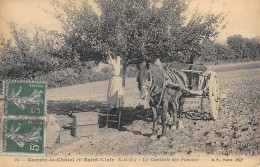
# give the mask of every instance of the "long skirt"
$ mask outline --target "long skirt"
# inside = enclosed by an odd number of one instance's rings
[[[123,95],[122,78],[119,76],[112,76],[110,80],[109,81],[107,93],[107,102],[111,108],[122,108],[123,106]]]

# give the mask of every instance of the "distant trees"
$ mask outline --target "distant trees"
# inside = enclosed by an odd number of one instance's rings
[[[233,50],[225,44],[220,44],[216,43],[215,46],[217,54],[216,52],[216,54],[217,58],[212,62],[220,63],[222,62],[231,63],[236,61],[235,58],[235,51]]]
[[[200,50],[199,55],[201,57],[200,60],[205,63],[213,63],[218,64],[216,63],[226,62],[226,63],[235,61],[235,51],[231,49],[228,45],[224,44],[215,43],[211,40],[204,40],[199,46]]]
[[[227,44],[223,44],[215,43],[211,40],[204,40],[197,48],[201,49],[200,50],[199,55],[200,55],[203,62],[209,62],[220,63],[224,62],[229,63],[233,62],[250,61],[260,60],[260,44],[259,40],[255,39],[256,38],[250,39],[242,37],[242,35],[234,35],[232,36],[227,37]]]
[[[234,50],[235,54],[235,58],[238,60],[245,60],[243,61],[254,60],[259,59],[260,49],[260,44],[258,40],[256,39],[250,39],[242,37],[242,35],[235,35],[227,38],[227,43],[229,47],[233,50]]]
[[[250,39],[242,37],[242,35],[235,35],[227,37],[227,44],[223,44],[215,43],[211,40],[205,40],[200,44],[198,45],[197,49],[201,50],[198,53],[201,58],[202,62],[209,62],[219,63],[224,62],[228,63],[232,62],[251,61],[260,60],[260,42],[256,38]]]

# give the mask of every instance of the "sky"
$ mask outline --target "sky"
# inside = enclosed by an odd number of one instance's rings
[[[187,14],[189,15],[197,6],[201,12],[206,12],[210,9],[212,9],[213,13],[222,12],[229,13],[227,18],[228,24],[226,29],[222,30],[217,40],[215,41],[219,42],[224,43],[227,37],[237,34],[241,34],[243,37],[252,38],[260,35],[260,0],[198,0],[194,0],[191,4],[189,10]],[[22,27],[27,28],[33,32],[34,25],[40,26],[49,30],[60,30],[61,28],[60,24],[51,16],[46,13],[40,8],[52,10],[51,6],[48,0],[0,0],[0,31],[5,37],[9,37],[9,31],[8,22],[13,21],[17,23]],[[93,0],[89,0],[90,3],[93,4]],[[97,10],[96,5],[92,6]]]

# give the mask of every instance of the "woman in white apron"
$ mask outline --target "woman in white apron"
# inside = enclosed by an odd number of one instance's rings
[[[110,108],[112,108],[113,112],[115,110],[119,110],[119,117],[118,130],[120,127],[121,109],[119,109],[123,107],[123,92],[122,79],[120,75],[121,66],[120,63],[121,58],[118,55],[115,61],[109,54],[109,56],[108,63],[112,65],[112,76],[109,81],[107,93],[107,102]],[[108,110],[107,117],[107,122],[106,127],[108,127],[108,122],[109,112]]]

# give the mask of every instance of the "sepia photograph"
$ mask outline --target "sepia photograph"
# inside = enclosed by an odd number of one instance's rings
[[[130,166],[147,167],[170,166],[237,166],[255,167],[260,166],[260,24],[260,0],[254,0],[1,0],[0,5],[0,160],[0,167],[31,166]]]

